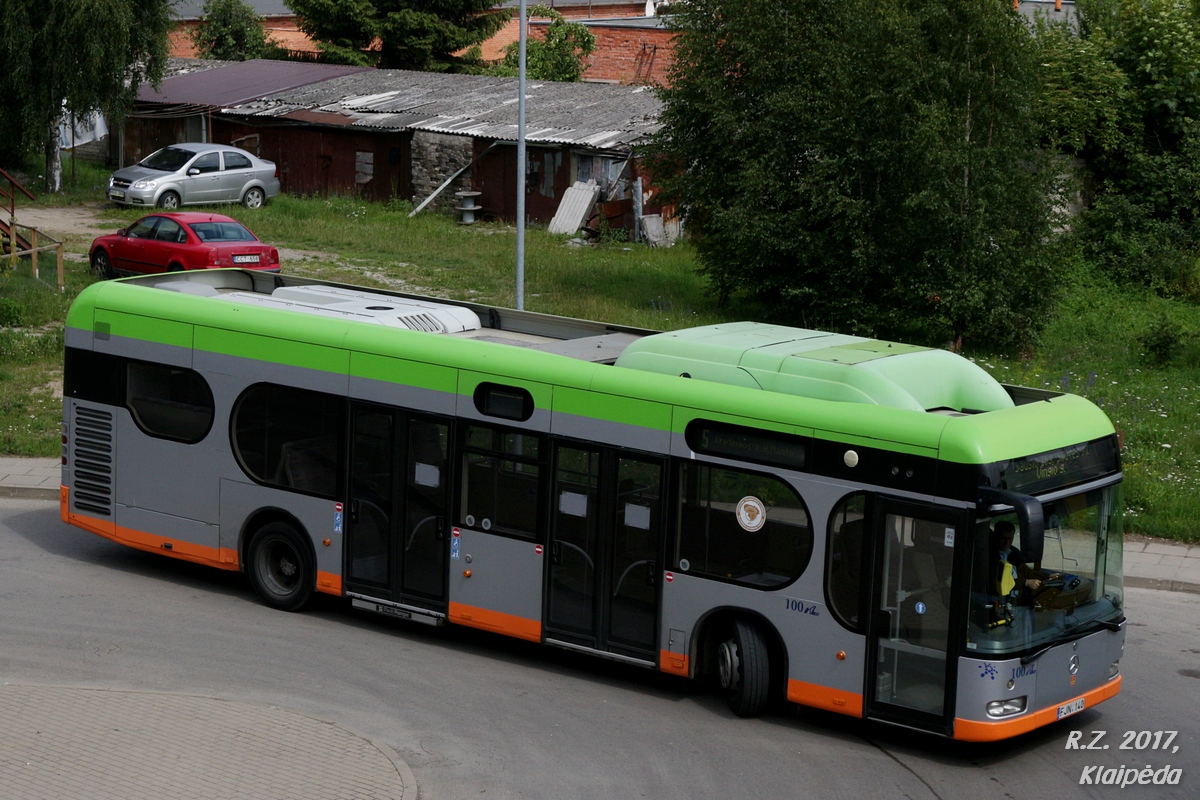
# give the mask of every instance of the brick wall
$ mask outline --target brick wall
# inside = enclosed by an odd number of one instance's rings
[[[656,28],[644,28],[607,27],[594,23],[589,26],[596,38],[597,46],[590,59],[590,64],[584,73],[583,80],[613,82],[626,85],[652,83],[665,84],[673,56],[672,33],[668,30]]]

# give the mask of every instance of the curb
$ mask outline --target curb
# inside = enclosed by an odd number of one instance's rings
[[[1200,584],[1177,580],[1167,580],[1126,575],[1124,577],[1124,585],[1128,587],[1200,594]]]
[[[56,488],[52,489],[48,488],[12,486],[10,487],[0,487],[1,496],[26,499],[37,499],[55,501],[60,500],[60,491]]]

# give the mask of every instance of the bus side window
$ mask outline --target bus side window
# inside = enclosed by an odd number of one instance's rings
[[[345,400],[337,396],[272,384],[256,384],[245,391],[235,404],[231,427],[233,450],[242,469],[251,477],[261,483],[329,497],[337,496],[341,464],[342,438],[345,427]]]
[[[213,423],[215,406],[212,393],[206,382],[198,373],[182,368],[129,361],[126,385],[127,389],[126,406],[139,428],[148,435],[190,443],[198,442],[206,436]]]
[[[765,587],[781,586],[791,582],[803,572],[812,554],[813,542],[808,512],[802,500],[790,486],[773,476],[686,462],[680,469],[681,489],[676,568],[681,571]]]
[[[541,462],[546,450],[539,435],[513,432],[472,424],[467,430],[462,454],[463,474],[460,521],[465,527],[531,539],[536,538],[542,474]]]
[[[851,630],[861,630],[862,606],[861,580],[865,530],[867,522],[866,506],[867,497],[864,493],[845,497],[835,508],[830,519],[827,553],[826,590],[829,606],[840,623]]]

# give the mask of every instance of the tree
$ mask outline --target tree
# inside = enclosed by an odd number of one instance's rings
[[[172,26],[172,0],[6,0],[0,7],[0,89],[4,94],[6,106],[5,121],[0,127],[0,157],[9,163],[22,157],[32,142],[44,142],[47,190],[58,193],[62,188],[58,127],[65,111],[80,116],[103,110],[117,123],[131,106],[139,85],[147,79],[155,84],[161,79],[168,56],[168,34]]]
[[[241,61],[280,56],[282,48],[267,36],[261,17],[256,14],[253,8],[241,0],[205,0],[201,22],[192,32],[192,39],[201,57],[223,60]]]
[[[502,28],[509,16],[509,11],[496,9],[495,0],[321,0],[286,0],[288,6],[301,17],[300,28],[314,40],[326,62],[423,71],[456,71],[466,66],[463,59],[454,54],[487,40]]]
[[[1053,171],[1042,167],[1030,115],[1035,72],[1028,30],[1006,4],[988,0],[694,0],[674,5],[675,61],[668,88],[661,90],[663,127],[652,146],[653,179],[669,200],[677,202],[696,241],[703,270],[720,300],[761,300],[769,314],[810,327],[940,342],[970,339],[999,348],[1027,343],[1053,294],[1054,279],[1044,244],[1051,231]]]
[[[1192,0],[1081,0],[1078,6],[1081,46],[1096,54],[1080,72],[1084,85],[1096,85],[1098,76],[1116,75],[1105,80],[1114,85],[1120,80],[1120,93],[1110,95],[1121,110],[1119,134],[1113,147],[1092,146],[1081,152],[1096,180],[1092,200],[1076,227],[1087,260],[1117,281],[1151,287],[1164,294],[1200,297],[1200,274],[1196,267],[1200,244],[1200,80],[1200,13]],[[1052,52],[1043,60],[1053,69],[1063,62]]]
[[[550,19],[542,37],[528,36],[526,43],[526,74],[530,79],[569,82],[579,82],[586,67],[586,60],[595,50],[596,44],[595,37],[584,24],[569,22],[557,11],[544,5],[535,5],[527,8],[527,19],[546,18]],[[519,71],[519,41],[506,46],[503,60],[500,64],[489,70],[488,74],[503,76],[516,76]]]

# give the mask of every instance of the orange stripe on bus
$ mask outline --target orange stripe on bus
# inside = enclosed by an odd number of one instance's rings
[[[861,694],[800,681],[788,679],[787,699],[792,702],[857,717],[863,717],[863,698]]]
[[[1040,728],[1057,720],[1057,710],[1061,704],[1057,704],[1013,719],[992,721],[982,721],[955,719],[954,739],[963,741],[984,742],[1010,738]],[[1106,684],[1081,696],[1084,700],[1084,708],[1090,708],[1114,696],[1120,691],[1122,677],[1118,676]]]
[[[535,642],[541,642],[541,622],[491,610],[479,608],[450,601],[448,619],[452,622]]]
[[[665,650],[660,650],[660,671],[684,677],[690,677],[689,664],[689,657],[685,654],[677,653]]]
[[[342,596],[342,578],[340,575],[323,571],[317,571],[317,591],[324,593]]]
[[[222,560],[222,554],[228,555],[229,551],[180,541],[119,526],[109,520],[103,520],[68,512],[66,522],[120,544],[148,552],[155,553],[199,564],[211,566],[226,570],[238,570],[236,553],[232,561]]]

